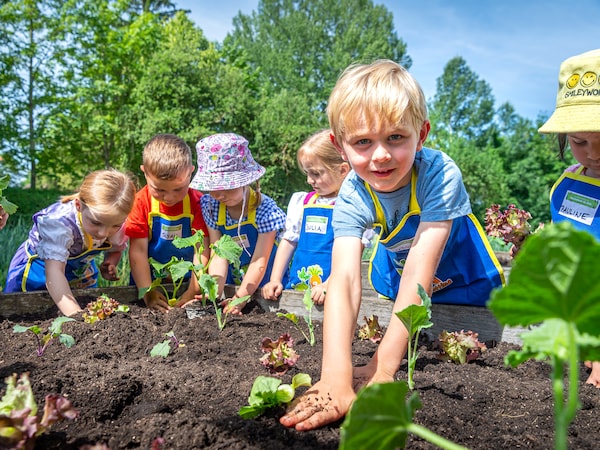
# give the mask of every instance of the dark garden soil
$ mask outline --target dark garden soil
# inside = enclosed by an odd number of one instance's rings
[[[165,439],[164,449],[336,449],[339,443],[340,422],[312,432],[298,432],[284,428],[277,421],[283,410],[275,410],[256,419],[244,420],[237,415],[240,406],[245,405],[255,376],[269,374],[260,363],[262,337],[277,338],[288,331],[296,341],[295,347],[300,356],[297,366],[281,378],[288,384],[293,374],[305,371],[317,381],[320,367],[322,326],[316,323],[317,346],[311,347],[289,321],[262,310],[259,306],[248,307],[244,317],[230,317],[224,330],[219,332],[214,316],[188,319],[184,310],[175,310],[166,315],[133,305],[129,313],[121,313],[92,325],[79,321],[64,324],[63,331],[75,337],[76,345],[69,349],[53,341],[42,358],[35,355],[34,335],[13,333],[13,324],[50,326],[53,316],[42,318],[13,318],[0,320],[0,391],[4,393],[4,379],[13,373],[28,372],[38,404],[42,404],[45,394],[56,393],[68,397],[81,414],[77,420],[57,423],[37,440],[36,449],[78,449],[85,445],[105,443],[110,449],[150,449],[152,441],[159,436]],[[424,406],[417,413],[416,422],[451,440],[473,449],[550,449],[553,441],[553,404],[550,380],[550,368],[546,363],[530,361],[515,369],[504,367],[503,357],[514,345],[501,343],[485,352],[480,360],[461,366],[439,360],[431,345],[423,345],[415,376],[416,387]],[[600,390],[585,384],[587,370],[582,366],[580,372],[580,398],[582,406],[569,430],[569,447],[573,449],[597,449],[600,441]],[[165,358],[149,356],[149,350],[171,330],[186,344]],[[355,340],[355,364],[364,364],[375,350],[375,343]],[[435,447],[412,436],[407,448],[422,449]],[[401,379],[407,378],[404,364],[397,376]]]

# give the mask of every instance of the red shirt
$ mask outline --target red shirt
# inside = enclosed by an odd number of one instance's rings
[[[151,208],[151,197],[146,185],[136,195],[133,207],[127,218],[125,225],[125,234],[131,238],[149,238],[149,215]],[[188,193],[190,200],[190,205],[193,216],[192,228],[198,230],[202,230],[206,237],[208,234],[208,230],[203,218],[200,205],[200,199],[203,194],[196,190],[189,188]],[[168,206],[162,203],[159,204],[160,212],[169,216],[176,216],[183,213],[183,201],[172,206]]]

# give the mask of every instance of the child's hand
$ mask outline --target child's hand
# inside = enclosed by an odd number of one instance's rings
[[[243,315],[242,311],[245,306],[248,302],[244,302],[235,306],[231,306],[230,303],[235,299],[239,297],[232,297],[222,301],[220,304],[223,308],[223,312],[226,314],[241,315],[239,316]]]
[[[183,294],[175,306],[181,308],[187,305],[197,301],[203,301],[207,300],[204,294],[197,294],[191,289],[187,289]]]
[[[5,226],[7,222],[9,216],[2,207],[1,205],[0,207],[0,230],[2,230]]]
[[[118,275],[117,274],[116,266],[112,263],[107,261],[104,261],[100,266],[100,272],[104,279],[111,281],[115,281],[119,279]]]
[[[596,387],[596,388],[600,388],[600,362],[594,362],[586,361],[585,363],[586,367],[590,368],[592,369],[590,374],[587,380],[586,381],[587,384],[590,384]]]
[[[277,301],[281,295],[283,290],[283,286],[281,282],[270,281],[264,285],[261,291],[262,297],[269,300]]]
[[[167,313],[171,309],[166,298],[160,291],[156,290],[150,290],[144,294],[143,298],[145,303],[148,308],[162,312]]]
[[[353,388],[356,393],[362,387],[370,385],[374,383],[378,383],[393,382],[395,378],[386,374],[378,373],[376,369],[375,365],[370,363],[364,366],[354,367],[353,370]]]
[[[320,305],[324,304],[326,295],[326,291],[327,283],[320,283],[322,284],[318,284],[311,287],[311,298],[314,304],[319,305]]]

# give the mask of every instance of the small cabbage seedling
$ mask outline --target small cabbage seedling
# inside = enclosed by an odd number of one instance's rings
[[[176,337],[174,331],[170,331],[164,335],[168,338],[157,344],[152,348],[150,352],[150,356],[153,357],[160,356],[166,358],[170,353],[172,348],[180,348],[185,347],[184,343]]]
[[[268,368],[270,373],[282,375],[287,372],[290,368],[294,366],[299,358],[299,356],[293,348],[294,342],[289,333],[282,334],[278,340],[274,341],[267,337],[262,340],[261,347],[262,350],[265,354],[260,358],[260,362],[266,367]]]
[[[567,221],[545,227],[528,238],[513,264],[508,285],[502,289],[494,291],[488,306],[502,325],[526,327],[541,324],[522,334],[522,350],[509,352],[505,358],[506,363],[514,367],[529,359],[549,360],[553,368],[551,377],[554,401],[555,449],[566,449],[568,426],[574,418],[579,407],[578,391],[579,361],[600,361],[600,285],[597,281],[597,268],[600,257],[600,245],[591,234],[577,230]],[[568,381],[564,380],[565,365],[568,369]]]
[[[448,360],[458,364],[464,364],[476,359],[487,349],[486,345],[478,340],[478,333],[471,331],[449,332],[443,329],[438,338],[441,345],[441,359]]]
[[[75,319],[63,316],[61,316],[54,319],[46,333],[45,334],[38,325],[27,327],[20,325],[14,325],[13,332],[18,333],[29,331],[33,333],[36,339],[37,345],[36,354],[41,357],[44,353],[50,343],[54,338],[58,338],[59,342],[66,346],[67,348],[71,348],[75,343],[75,339],[70,335],[62,333],[62,325],[66,322],[75,321]]]
[[[249,419],[257,417],[264,413],[268,409],[289,404],[294,398],[296,389],[303,386],[311,387],[311,379],[309,375],[304,373],[297,373],[292,379],[292,384],[282,384],[282,380],[274,377],[258,376],[254,381],[248,401],[249,405],[241,407],[238,414],[245,419]]]
[[[169,306],[176,306],[178,299],[177,294],[185,280],[185,276],[189,273],[192,262],[181,260],[172,255],[171,260],[165,263],[161,263],[153,258],[149,257],[149,262],[154,271],[155,277],[148,288],[140,289],[139,294],[139,298],[143,298],[146,292],[156,289],[161,289],[166,299]],[[163,282],[169,280],[173,282],[173,291],[170,293]]]
[[[387,383],[375,383],[360,390],[340,429],[340,450],[362,449],[379,450],[393,450],[399,448],[405,448],[408,434],[411,433],[441,448],[449,450],[465,450],[465,448],[444,438],[423,426],[413,423],[414,412],[423,406],[417,392],[412,392],[409,397],[409,388],[407,382],[402,381]]]
[[[36,438],[47,430],[52,424],[65,419],[73,420],[78,416],[78,412],[73,408],[69,400],[59,395],[46,395],[43,416],[38,417],[38,409],[27,373],[22,373],[17,381],[16,373],[5,379],[6,387],[6,392],[0,401],[0,448],[13,449],[34,449]]]
[[[284,313],[278,312],[277,315],[279,317],[284,317],[291,321],[294,325],[301,333],[308,343],[313,347],[316,341],[314,331],[314,326],[312,322],[312,312],[314,305],[311,295],[311,291],[310,286],[305,292],[303,298],[303,303],[307,312],[308,313],[302,317],[307,325],[308,333],[307,333],[301,328],[299,324],[299,320],[298,316],[294,313]]]
[[[4,210],[4,211],[10,215],[15,214],[18,208],[15,204],[11,202],[6,198],[4,197],[3,192],[8,186],[10,179],[9,175],[0,176],[0,205]]]
[[[101,294],[95,301],[87,303],[86,312],[83,313],[83,318],[86,323],[92,324],[99,320],[104,320],[117,312],[129,312],[129,306],[120,304],[119,302],[105,294]]]
[[[364,318],[365,324],[360,327],[358,331],[358,335],[359,339],[364,340],[369,340],[377,345],[383,337],[383,330],[378,321],[378,315],[371,315],[368,319],[365,315]]]
[[[418,283],[418,293],[421,299],[421,305],[412,304],[395,314],[402,322],[405,326],[408,332],[407,365],[408,381],[408,385],[411,390],[414,389],[413,375],[418,357],[418,343],[420,331],[433,325],[431,321],[431,300],[422,286]]]

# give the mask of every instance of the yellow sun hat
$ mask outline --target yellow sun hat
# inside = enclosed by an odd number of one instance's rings
[[[543,126],[538,129],[539,133],[564,133],[587,132],[600,132],[600,49],[590,51],[568,58],[560,66],[558,91],[555,111]]]

